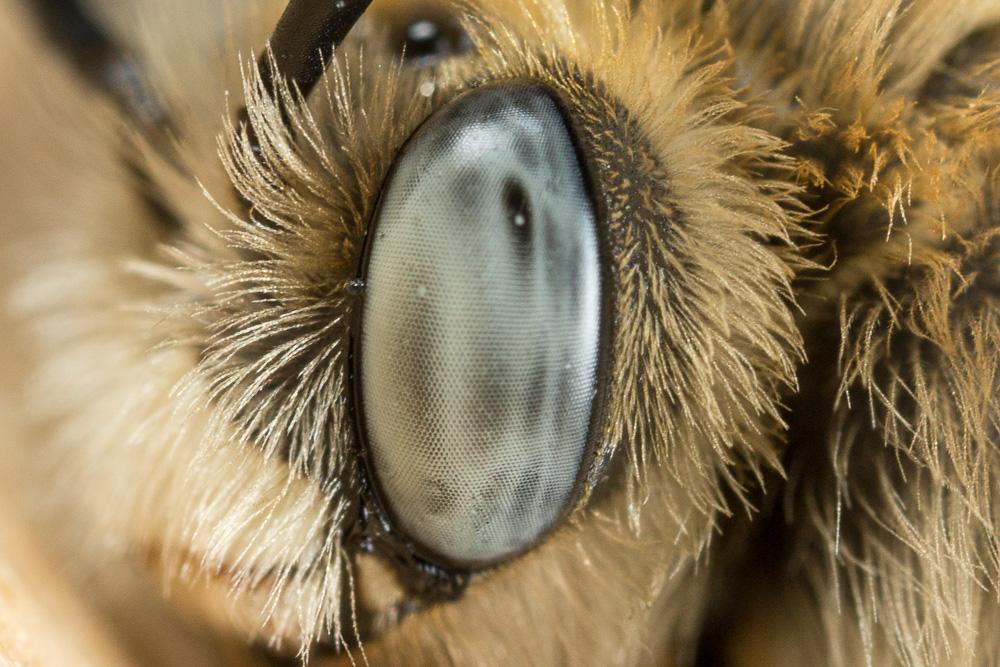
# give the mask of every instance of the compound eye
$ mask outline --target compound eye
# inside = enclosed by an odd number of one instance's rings
[[[531,547],[567,511],[576,495],[588,448],[598,368],[602,286],[594,208],[570,130],[554,98],[540,86],[507,83],[467,93],[429,118],[404,147],[385,189],[369,243],[357,373],[368,464],[381,504],[397,530],[432,561],[469,567],[492,563]]]

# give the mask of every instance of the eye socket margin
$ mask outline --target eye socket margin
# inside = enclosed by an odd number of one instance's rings
[[[477,84],[449,101],[428,117],[399,150],[396,158],[384,178],[379,200],[367,229],[363,251],[356,275],[357,300],[352,319],[350,349],[350,407],[354,422],[360,463],[360,478],[355,530],[349,542],[362,552],[379,555],[392,564],[408,592],[423,603],[459,598],[470,581],[477,573],[497,567],[514,560],[540,545],[572,514],[587,504],[592,494],[608,474],[613,451],[601,442],[607,417],[612,364],[611,345],[614,333],[616,313],[610,242],[606,227],[608,205],[599,194],[603,191],[597,178],[599,169],[583,147],[580,131],[560,93],[547,83],[532,78],[520,77]],[[600,290],[594,378],[585,442],[569,495],[552,521],[523,547],[492,558],[467,560],[451,558],[429,547],[400,527],[398,515],[386,500],[373,457],[361,386],[362,328],[368,289],[367,281],[374,239],[378,237],[378,222],[385,205],[386,192],[398,170],[400,160],[427,123],[460,101],[481,92],[504,88],[532,90],[553,102],[568,133],[587,202],[592,209]]]

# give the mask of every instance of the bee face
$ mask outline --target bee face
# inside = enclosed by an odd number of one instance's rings
[[[884,634],[869,647],[827,617],[840,593],[826,591],[826,570],[796,568],[818,543],[860,592],[855,567],[884,567],[894,553],[870,518],[853,517],[841,563],[840,519],[846,493],[867,508],[892,507],[902,526],[912,507],[897,471],[858,443],[878,442],[906,451],[940,524],[958,479],[970,483],[964,506],[986,508],[977,479],[992,479],[995,408],[971,386],[995,386],[995,324],[990,149],[966,150],[959,127],[989,128],[989,114],[956,116],[962,103],[940,103],[940,122],[906,105],[936,103],[920,92],[942,54],[907,60],[943,8],[930,1],[897,20],[898,3],[806,4],[789,15],[781,2],[679,3],[543,0],[416,4],[376,0],[355,25],[335,16],[313,60],[288,58],[281,35],[307,3],[262,2],[240,8],[137,2],[124,13],[97,1],[84,16],[103,31],[97,77],[86,80],[50,53],[36,65],[47,83],[45,115],[10,112],[20,138],[10,142],[5,165],[41,163],[24,178],[9,168],[15,221],[51,218],[46,226],[13,225],[29,252],[12,260],[12,326],[31,369],[10,374],[26,398],[25,422],[43,446],[16,465],[56,490],[41,509],[56,553],[75,552],[94,599],[142,655],[161,653],[165,665],[230,645],[241,665],[257,654],[306,656],[315,664],[683,664],[712,658],[713,624],[745,638],[777,603],[805,611],[780,625],[793,635],[839,641],[844,665],[863,655],[914,655]],[[947,552],[995,583],[994,534],[981,511],[966,543],[947,542]],[[922,375],[919,340],[970,342],[963,368]],[[842,46],[833,32],[846,26],[892,45],[874,53]],[[964,277],[962,311],[934,311],[951,288],[943,269]],[[870,396],[870,426],[842,402],[859,390]],[[776,488],[810,518],[784,524]],[[961,15],[968,31],[995,18],[985,4]],[[850,620],[869,633],[872,611],[854,598]],[[174,631],[162,635],[129,612],[139,607]],[[934,465],[933,432],[947,433],[943,468]],[[963,185],[979,200],[941,195],[943,182]],[[28,33],[12,40],[11,63],[33,47]],[[897,209],[914,221],[902,237],[892,230]],[[883,321],[911,313],[905,336]],[[54,127],[61,144],[44,152],[39,141]],[[940,239],[941,215],[962,240]],[[808,654],[823,642],[804,639],[794,646]],[[35,24],[12,9],[12,26]],[[948,607],[920,602],[918,615]]]

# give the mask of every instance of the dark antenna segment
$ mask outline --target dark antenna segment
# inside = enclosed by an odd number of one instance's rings
[[[341,43],[373,0],[290,0],[268,43],[271,55],[266,51],[259,57],[258,66],[265,91],[272,99],[276,99],[274,83],[276,79],[285,79],[290,86],[297,87],[303,97],[307,97],[328,66],[335,48]],[[258,137],[248,122],[247,110],[244,106],[239,116],[239,124],[246,127],[251,147],[256,154],[261,153]],[[287,119],[282,108],[282,116],[287,126]]]
[[[99,25],[79,0],[33,0],[26,4],[33,12],[44,36],[76,71],[89,83],[110,97],[130,120],[148,135],[156,135],[169,127],[168,113],[149,86],[139,64],[132,55]]]
[[[307,97],[328,66],[335,47],[342,43],[352,28],[370,4],[372,0],[290,0],[269,41],[276,67],[275,72],[270,64],[266,53],[260,57],[259,66],[265,87],[269,94],[274,95],[274,80],[276,75],[296,85],[303,96]]]

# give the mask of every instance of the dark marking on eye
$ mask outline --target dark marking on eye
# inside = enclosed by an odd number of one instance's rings
[[[568,306],[571,312],[578,312],[581,307],[581,300],[583,296],[579,290],[574,288],[584,279],[583,272],[584,252],[579,241],[568,241],[560,236],[556,221],[551,211],[545,210],[542,214],[544,221],[542,232],[544,247],[545,274],[549,283],[555,289],[561,289],[566,297]]]
[[[409,334],[413,342],[417,347],[428,351],[428,355],[417,357],[409,365],[399,364],[405,371],[399,372],[398,381],[407,388],[405,395],[413,414],[426,416],[434,414],[433,397],[426,389],[428,380],[437,374],[436,360],[442,353],[439,329],[442,319],[438,302],[431,298],[421,300],[426,316],[423,320],[414,322]],[[435,278],[432,272],[414,270],[413,274],[414,288],[434,284]]]
[[[503,193],[504,206],[508,220],[515,231],[515,237],[527,244],[531,240],[532,212],[529,196],[521,182],[515,178],[509,178],[504,182]]]
[[[567,255],[569,251],[558,232],[557,222],[553,220],[550,212],[546,211],[544,215],[545,223],[543,227],[545,255],[549,262],[549,269],[562,268],[555,265],[565,262],[569,265],[571,270],[578,274],[578,267],[573,263],[568,261]]]
[[[473,167],[462,171],[456,176],[452,184],[452,196],[464,206],[469,207],[473,207],[482,195],[485,179],[482,173]]]
[[[540,500],[541,478],[539,472],[530,472],[515,486],[513,503],[516,514],[521,515],[528,514],[537,504]]]
[[[546,369],[546,364],[538,363],[535,368],[533,376],[526,384],[525,391],[527,398],[524,404],[524,416],[527,429],[531,429],[536,425],[546,423],[546,416],[552,400],[550,376]]]
[[[432,515],[437,516],[446,514],[454,509],[456,505],[456,491],[447,486],[444,482],[438,479],[432,479],[427,482],[430,488],[428,494],[428,510]]]
[[[497,521],[503,502],[504,495],[503,491],[511,486],[511,474],[505,471],[497,474],[490,480],[489,484],[476,495],[479,507],[473,521],[476,532],[481,534],[487,531]]]
[[[541,158],[538,147],[539,145],[537,141],[534,137],[530,137],[523,133],[517,133],[513,138],[513,151],[517,157],[518,162],[532,172],[538,171],[541,167]]]

